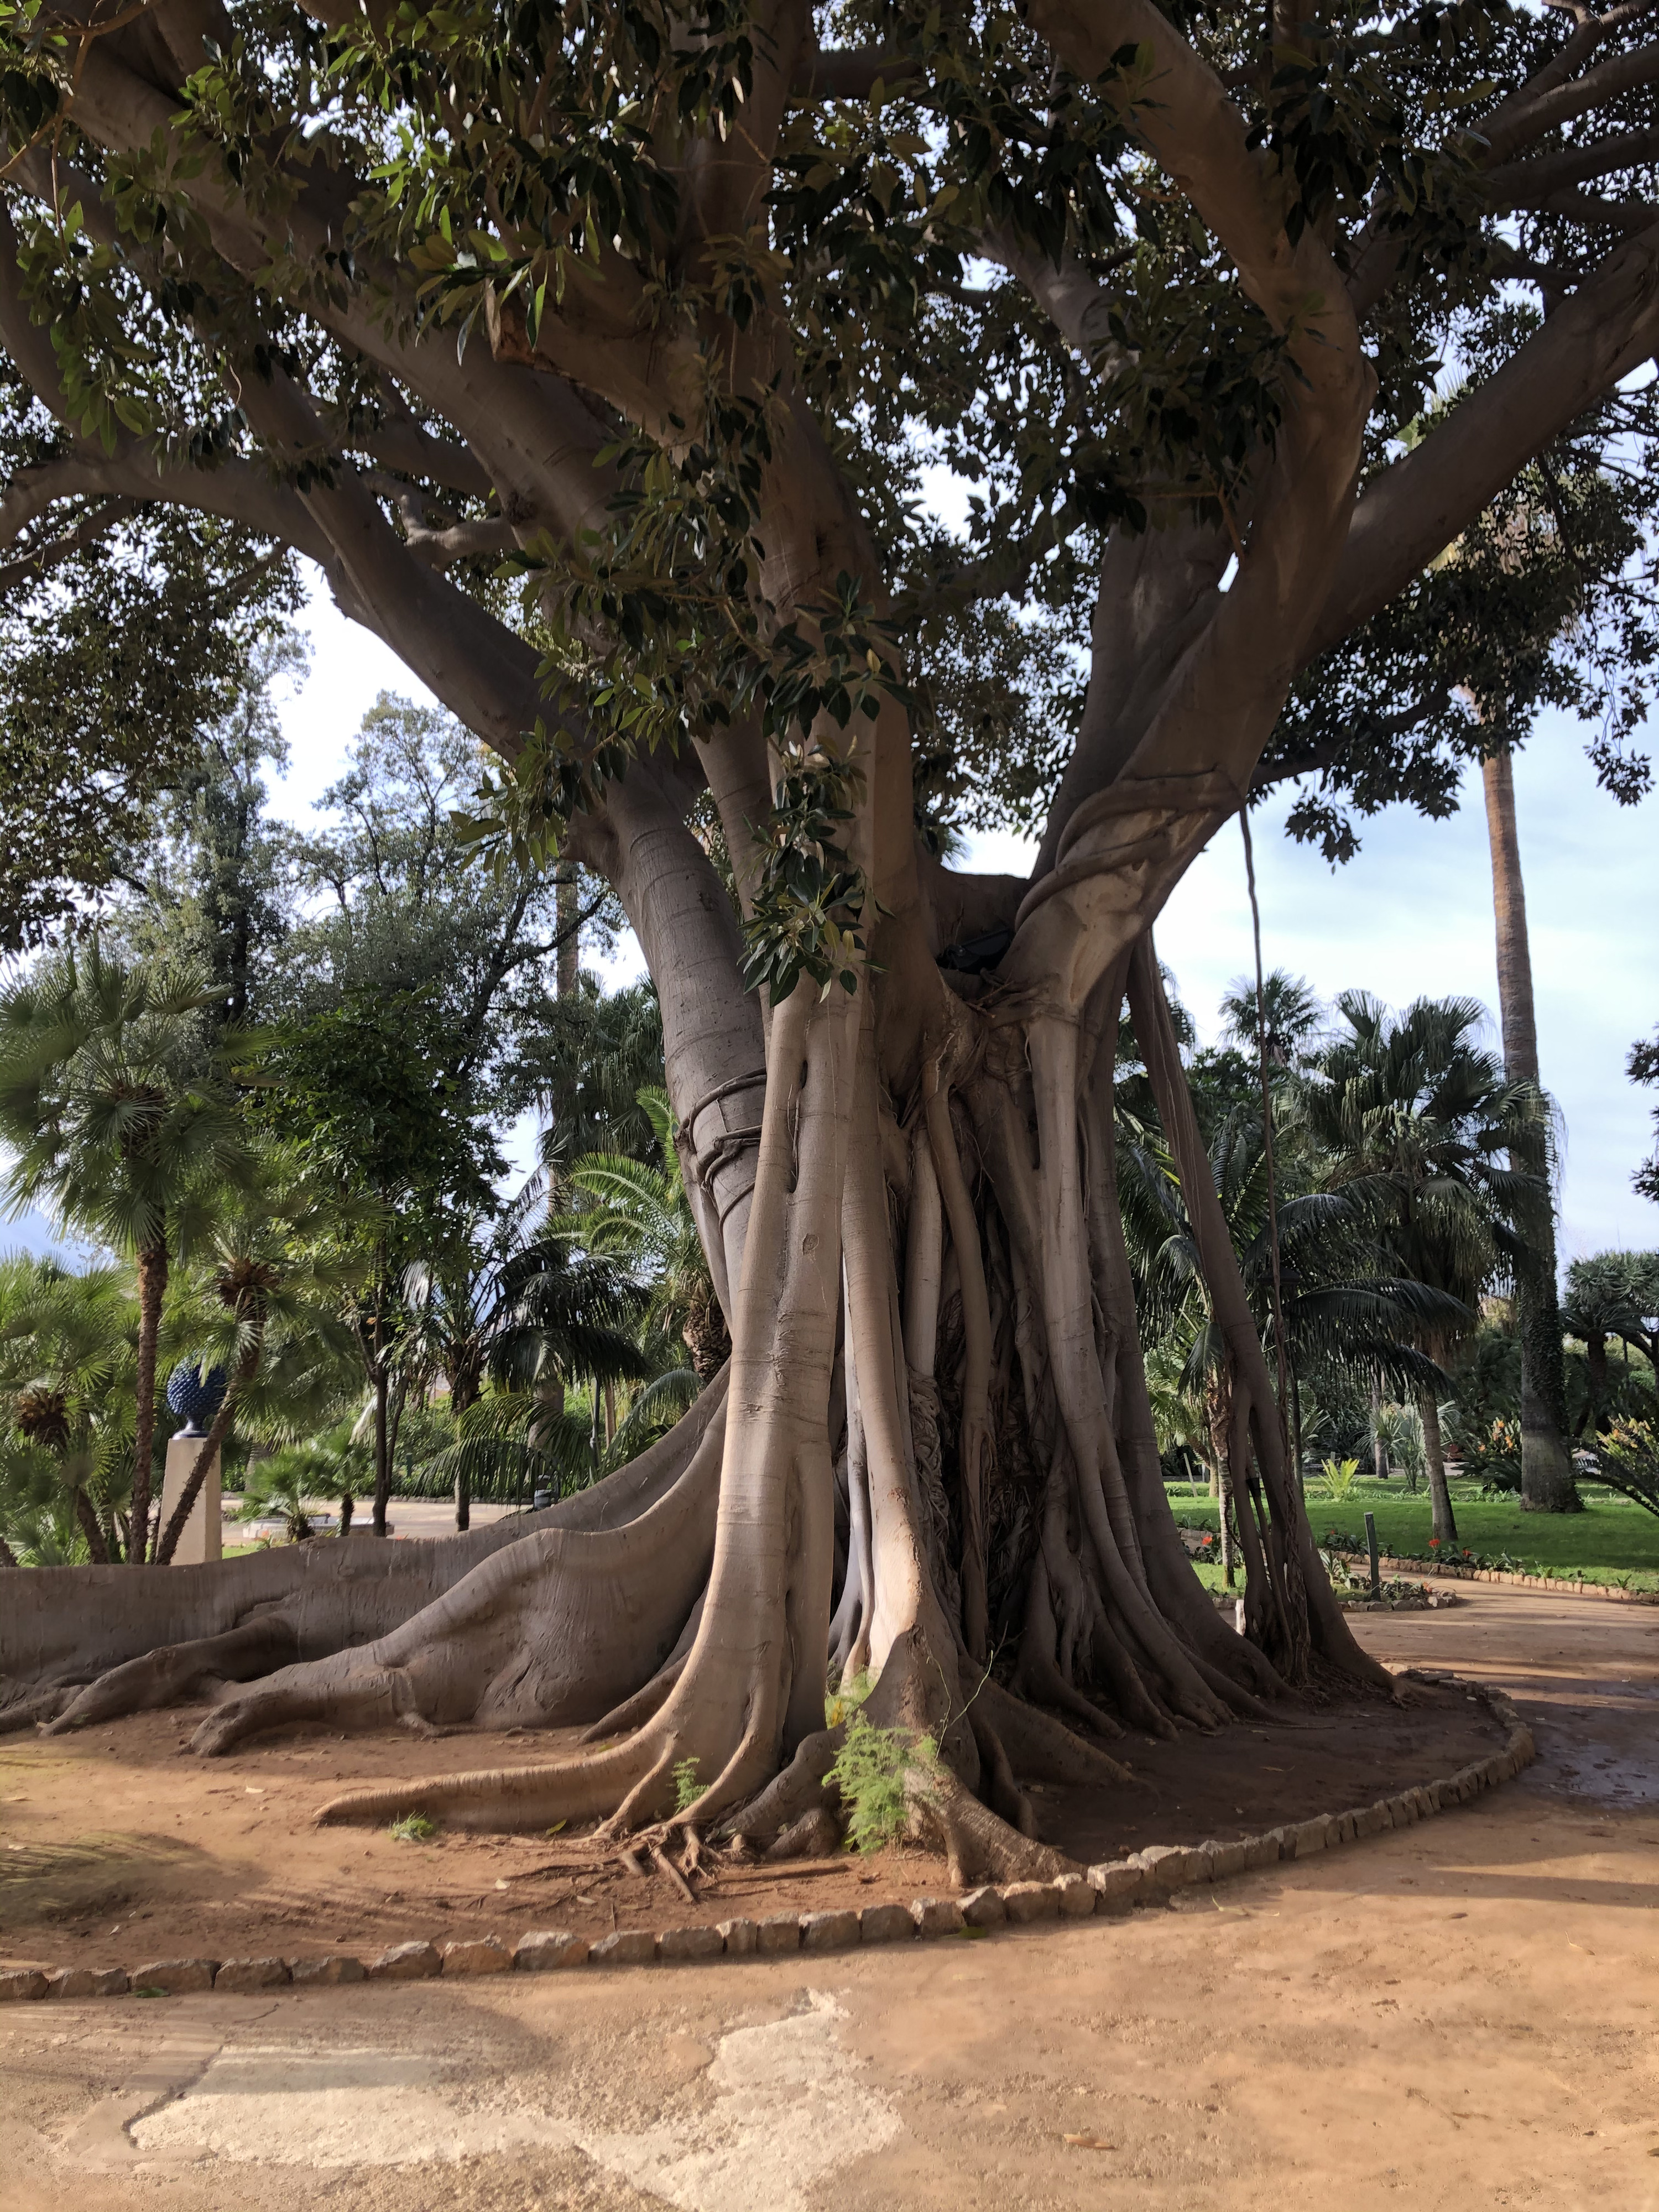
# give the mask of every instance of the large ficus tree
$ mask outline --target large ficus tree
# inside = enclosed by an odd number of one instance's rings
[[[44,410],[40,459],[12,479],[6,526],[31,547],[119,496],[177,502],[246,525],[320,562],[343,610],[383,638],[501,759],[478,830],[509,856],[564,851],[615,885],[659,988],[677,1142],[734,1346],[728,1373],[644,1460],[532,1522],[400,1551],[381,1574],[264,1562],[214,1581],[191,1644],[161,1594],[121,1593],[95,1653],[32,1607],[33,1704],[64,1723],[217,1684],[206,1751],[285,1720],[589,1723],[593,1746],[550,1763],[398,1789],[395,1801],[481,1825],[670,1817],[686,1759],[706,1790],[696,1814],[768,1835],[820,1797],[827,1668],[877,1674],[871,1712],[938,1739],[922,1811],[964,1869],[1041,1864],[1018,1774],[1118,1772],[1087,1735],[1219,1723],[1319,1672],[1370,1673],[1328,1595],[1289,1470],[1280,1418],[1189,1102],[1148,930],[1184,868],[1243,799],[1297,675],[1390,603],[1527,465],[1654,351],[1659,318],[1648,9],[1198,10],[1138,0],[1029,0],[1024,9],[772,1],[458,8],[187,0],[80,15],[53,3],[11,17],[0,336]],[[1126,995],[1231,1365],[1230,1470],[1248,1579],[1243,1635],[1217,1614],[1187,1565],[1164,1502],[1115,1187],[1111,1077]],[[930,795],[999,787],[1042,836],[1030,881],[962,874],[939,863]],[[916,471],[935,458],[978,487],[960,534],[922,519]],[[1468,359],[1454,405],[1431,406],[1444,369]],[[334,1810],[382,1818],[390,1798],[359,1792]]]

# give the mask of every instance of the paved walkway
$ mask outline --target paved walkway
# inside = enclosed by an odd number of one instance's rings
[[[1659,2206],[1659,1618],[1632,1609],[1482,1588],[1447,1613],[1361,1617],[1359,1632],[1379,1655],[1481,1674],[1516,1692],[1539,1736],[1540,1760],[1520,1783],[1422,1826],[1115,1921],[843,1957],[597,1975],[200,2000],[9,2008],[0,2017],[0,2199],[9,2212],[532,2212],[532,2208],[705,2212],[1007,2212],[1048,2207],[1233,2212],[1517,2206],[1624,2212]]]

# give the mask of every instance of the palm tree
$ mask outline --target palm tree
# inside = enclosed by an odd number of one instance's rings
[[[1607,1352],[1610,1338],[1647,1349],[1646,1319],[1659,1298],[1659,1261],[1655,1255],[1627,1252],[1607,1252],[1577,1260],[1569,1266],[1565,1298],[1559,1311],[1562,1328],[1585,1344],[1589,1389],[1576,1435],[1600,1432],[1613,1395]]]
[[[1379,1404],[1372,1412],[1370,1437],[1386,1469],[1399,1468],[1405,1475],[1409,1491],[1414,1495],[1426,1462],[1422,1414],[1416,1405],[1390,1401]]]
[[[355,1423],[347,1418],[326,1433],[286,1443],[248,1470],[239,1519],[251,1521],[268,1517],[274,1510],[282,1513],[290,1540],[306,1540],[314,1533],[306,1507],[319,1499],[339,1504],[337,1533],[342,1538],[350,1532],[356,1496],[373,1480],[372,1458],[367,1444],[355,1435]]]
[[[663,1081],[664,1057],[661,1012],[654,987],[645,981],[608,995],[597,995],[589,983],[562,995],[550,1010],[544,1033],[534,1042],[525,1073],[540,1097],[544,1120],[542,1162],[556,1183],[571,1161],[590,1152],[619,1152],[646,1158],[654,1147],[655,1133],[639,1102],[641,1089]]]
[[[196,965],[131,964],[105,954],[96,939],[83,952],[70,946],[0,994],[0,1137],[15,1153],[4,1183],[14,1213],[34,1204],[137,1261],[138,1313],[130,1560],[143,1563],[149,1516],[157,1346],[170,1266],[188,1249],[220,1188],[246,1179],[251,1160],[247,1139],[226,1073],[229,1054],[248,1042],[226,1033],[210,1043],[202,1014],[220,995]]]
[[[1516,1272],[1516,1304],[1522,1352],[1522,1474],[1523,1510],[1571,1512],[1579,1505],[1567,1440],[1561,1321],[1558,1300],[1553,1205],[1541,1214]],[[1482,773],[1492,872],[1498,998],[1505,1073],[1512,1082],[1540,1083],[1536,1022],[1525,898],[1516,816],[1512,755],[1505,745],[1484,757]],[[1535,1142],[1531,1154],[1515,1163],[1536,1173],[1547,1170],[1544,1145]]]
[[[72,1273],[50,1260],[11,1255],[0,1259],[0,1514],[28,1549],[39,1553],[38,1519],[67,1517],[94,1562],[108,1563],[122,1557],[118,1521],[131,1486],[137,1311],[125,1269],[105,1266]]]
[[[1303,1421],[1302,1376],[1311,1370],[1385,1373],[1399,1385],[1431,1387],[1443,1380],[1437,1365],[1417,1349],[1415,1340],[1428,1327],[1462,1316],[1435,1291],[1386,1270],[1366,1213],[1352,1197],[1340,1193],[1304,1191],[1278,1204],[1280,1296],[1291,1403],[1286,1410],[1294,1462],[1300,1468],[1311,1423]],[[1179,1387],[1204,1405],[1213,1491],[1222,1498],[1223,1564],[1231,1582],[1231,1557],[1225,1479],[1232,1415],[1232,1375],[1224,1335],[1216,1322],[1176,1171],[1161,1135],[1150,1133],[1119,1108],[1120,1188],[1140,1306],[1164,1354],[1180,1358]],[[1268,1218],[1267,1157],[1258,1116],[1237,1108],[1218,1126],[1209,1144],[1211,1172],[1263,1344],[1273,1350],[1273,1250]]]
[[[566,1171],[567,1182],[584,1207],[566,1216],[559,1226],[594,1256],[619,1263],[650,1291],[645,1317],[647,1328],[665,1339],[682,1339],[701,1382],[710,1379],[729,1353],[730,1341],[682,1177],[675,1138],[675,1123],[664,1090],[647,1085],[637,1092],[638,1104],[653,1133],[662,1163],[660,1166],[617,1152],[591,1152],[576,1158]]]
[[[1322,1006],[1305,980],[1277,968],[1264,976],[1260,1008],[1253,978],[1237,978],[1230,984],[1219,1004],[1227,1039],[1255,1054],[1259,1051],[1258,1033],[1265,1025],[1266,1055],[1272,1067],[1290,1068],[1310,1047],[1325,1018]]]
[[[641,1289],[606,1256],[573,1257],[569,1237],[547,1215],[547,1178],[538,1172],[491,1218],[476,1209],[453,1217],[438,1249],[406,1271],[403,1291],[409,1319],[398,1351],[402,1375],[419,1389],[441,1375],[448,1390],[450,1410],[463,1435],[491,1433],[489,1421],[464,1425],[489,1377],[501,1392],[518,1391],[539,1401],[548,1419],[562,1416],[566,1382],[580,1376],[605,1387],[650,1372],[632,1337],[646,1301]],[[470,1524],[471,1480],[479,1455],[461,1453],[453,1460],[457,1528]]]
[[[225,1196],[196,1255],[169,1319],[172,1330],[187,1340],[204,1373],[217,1367],[228,1376],[226,1389],[171,1515],[156,1538],[155,1563],[169,1564],[207,1475],[239,1413],[254,1392],[268,1350],[302,1347],[307,1364],[336,1369],[353,1351],[351,1331],[339,1316],[340,1293],[362,1267],[361,1249],[344,1236],[352,1202],[316,1189],[299,1158],[286,1147],[270,1146],[261,1152],[246,1188]]]
[[[1547,1185],[1512,1162],[1534,1157],[1548,1131],[1548,1107],[1534,1084],[1510,1081],[1499,1060],[1474,1041],[1485,1016],[1474,1001],[1419,1000],[1397,1018],[1368,994],[1351,991],[1336,1002],[1346,1030],[1308,1068],[1287,1079],[1295,1125],[1322,1158],[1322,1182],[1364,1211],[1395,1274],[1439,1297],[1441,1313],[1418,1329],[1418,1350],[1438,1361],[1472,1323],[1482,1293],[1512,1273],[1548,1202]],[[1437,1395],[1425,1380],[1417,1389],[1433,1504],[1434,1535],[1443,1546],[1455,1541]]]

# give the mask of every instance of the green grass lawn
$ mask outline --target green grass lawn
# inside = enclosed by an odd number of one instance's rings
[[[1454,1482],[1451,1493],[1461,1545],[1486,1560],[1530,1571],[1659,1589],[1659,1517],[1593,1485],[1585,1486],[1586,1510],[1573,1516],[1524,1515],[1511,1498],[1483,1499]],[[1306,1504],[1316,1539],[1323,1544],[1332,1530],[1364,1542],[1364,1513],[1373,1512],[1382,1551],[1427,1555],[1431,1531],[1431,1507],[1425,1487],[1412,1498],[1398,1479],[1385,1484],[1360,1480],[1350,1498],[1340,1504],[1322,1497],[1319,1483],[1310,1485]],[[1217,1528],[1216,1505],[1204,1497],[1193,1498],[1185,1485],[1170,1485],[1168,1491],[1176,1521],[1195,1527]]]

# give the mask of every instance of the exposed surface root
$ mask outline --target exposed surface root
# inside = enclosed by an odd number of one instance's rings
[[[641,1671],[649,1678],[677,1644],[708,1573],[721,1427],[712,1424],[676,1487],[636,1522],[615,1532],[547,1530],[491,1557],[434,1605],[374,1644],[283,1668],[228,1698],[198,1729],[193,1747],[205,1756],[222,1753],[256,1733],[305,1720],[356,1730],[417,1719],[434,1727],[468,1725],[489,1729],[587,1722],[636,1692]]]
[[[1045,1881],[1076,1869],[1074,1863],[1057,1850],[1024,1835],[974,1796],[947,1768],[941,1765],[927,1771],[914,1766],[906,1772],[905,1785],[910,1832],[915,1840],[946,1854],[952,1886],[961,1890],[981,1881]]]
[[[212,1694],[226,1684],[246,1681],[294,1662],[298,1657],[299,1635],[290,1612],[282,1609],[260,1616],[232,1631],[176,1646],[162,1647],[106,1673],[79,1692],[46,1729],[49,1734],[64,1733],[129,1713],[159,1708]]]
[[[0,1735],[21,1731],[50,1722],[64,1711],[79,1693],[78,1685],[67,1684],[18,1699],[0,1711]]]
[[[720,1824],[720,1833],[745,1839],[751,1844],[768,1845],[791,1826],[825,1803],[824,1780],[839,1753],[846,1732],[839,1727],[811,1734],[802,1741],[788,1765],[749,1803],[736,1808]]]
[[[1133,1783],[1132,1771],[1039,1709],[1010,1694],[988,1677],[976,1693],[973,1711],[982,1710],[994,1726],[1016,1771],[1028,1778],[1094,1787]]]
[[[181,1648],[224,1635],[281,1609],[293,1621],[302,1662],[374,1643],[432,1606],[487,1560],[543,1532],[618,1532],[645,1516],[680,1483],[705,1441],[722,1430],[729,1376],[723,1368],[672,1431],[617,1473],[538,1513],[515,1516],[440,1539],[387,1541],[366,1534],[263,1550],[210,1565],[45,1567],[10,1579],[0,1614],[0,1729],[27,1723],[11,1718],[22,1706],[39,1717],[38,1700],[47,1692],[78,1689],[159,1650]],[[141,1688],[148,1680],[142,1669],[126,1680]]]
[[[1026,1838],[1036,1838],[1038,1833],[1036,1813],[1029,1797],[1018,1786],[1000,1738],[982,1709],[969,1709],[973,1730],[981,1756],[990,1808]]]
[[[842,1841],[841,1826],[826,1804],[822,1803],[807,1810],[781,1832],[763,1854],[768,1862],[780,1862],[799,1857],[829,1856],[840,1849]]]

